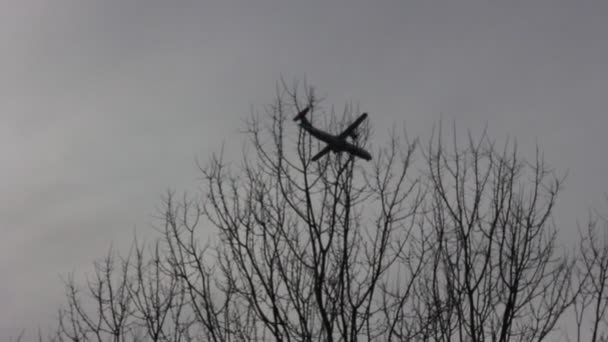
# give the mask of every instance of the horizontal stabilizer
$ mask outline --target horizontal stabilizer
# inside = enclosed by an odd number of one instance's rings
[[[296,121],[300,120],[301,119],[309,112],[310,108],[311,107],[306,107],[305,109],[300,112],[295,116],[293,120]]]

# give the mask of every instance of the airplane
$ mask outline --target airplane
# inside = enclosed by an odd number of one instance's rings
[[[345,151],[353,155],[369,161],[372,159],[370,153],[364,149],[349,142],[345,139],[349,136],[354,139],[356,136],[355,130],[361,122],[363,122],[367,117],[367,113],[362,114],[339,135],[333,135],[312,126],[312,125],[305,117],[311,107],[307,107],[296,115],[293,120],[300,122],[299,125],[313,136],[327,144],[328,145],[311,158],[313,162],[318,160],[330,151],[339,152]]]

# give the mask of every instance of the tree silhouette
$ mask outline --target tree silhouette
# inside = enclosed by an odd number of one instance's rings
[[[363,124],[351,142],[371,150],[374,160],[367,162],[345,153],[331,153],[314,163],[311,159],[323,145],[290,121],[296,113],[309,106],[311,121],[337,133],[347,126],[356,113],[348,106],[340,117],[326,112],[312,89],[280,84],[274,102],[245,122],[247,139],[241,161],[228,161],[222,152],[201,167],[203,186],[201,199],[178,198],[171,192],[164,199],[161,236],[150,248],[135,241],[127,258],[111,253],[95,267],[95,275],[81,289],[71,277],[66,283],[67,305],[59,311],[58,330],[47,339],[55,341],[537,341],[553,339],[559,331],[561,319],[572,308],[581,327],[582,312],[593,306],[596,319],[594,341],[599,340],[605,321],[604,274],[608,274],[608,263],[603,262],[607,244],[595,241],[592,229],[581,244],[581,258],[570,257],[557,246],[557,230],[551,219],[562,181],[546,166],[539,151],[531,163],[520,157],[515,144],[507,143],[500,148],[484,134],[478,140],[469,135],[464,145],[455,139],[448,145],[441,127],[425,147],[394,130],[380,148],[370,148],[370,127]],[[216,235],[206,243],[204,236],[212,227]]]

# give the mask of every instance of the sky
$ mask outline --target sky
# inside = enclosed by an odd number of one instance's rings
[[[276,82],[282,77],[289,81],[305,79],[326,97],[325,105],[339,107],[351,102],[368,112],[375,132],[385,132],[395,124],[405,124],[409,135],[427,139],[436,120],[455,123],[458,130],[479,133],[486,124],[491,138],[516,138],[523,155],[532,156],[537,142],[552,168],[569,174],[556,211],[557,227],[572,233],[592,208],[605,209],[604,195],[608,190],[608,95],[608,2],[601,0],[531,0],[491,1],[473,0],[343,1],[217,0],[1,0],[0,9],[0,213],[0,340],[17,335],[21,329],[48,328],[64,298],[62,277],[71,272],[90,273],[92,262],[105,254],[112,245],[119,250],[127,247],[135,234],[151,238],[162,195],[168,190],[196,192],[200,176],[195,160],[204,160],[227,142],[240,144],[243,138],[239,132],[251,108],[259,108],[273,100]]]

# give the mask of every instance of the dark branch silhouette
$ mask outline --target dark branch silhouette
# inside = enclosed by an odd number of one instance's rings
[[[49,341],[537,341],[569,340],[605,341],[607,318],[608,242],[596,228],[603,219],[596,215],[583,233],[577,254],[571,256],[557,244],[557,228],[551,219],[563,180],[548,168],[538,151],[531,163],[519,156],[516,144],[507,143],[500,148],[484,134],[477,140],[470,135],[464,144],[455,137],[449,145],[441,128],[425,148],[393,130],[374,152],[374,160],[363,164],[355,155],[371,161],[371,155],[364,149],[370,137],[370,125],[362,125],[365,115],[352,123],[353,110],[348,106],[340,118],[333,112],[326,113],[312,89],[280,84],[276,100],[261,113],[253,113],[246,123],[247,140],[241,161],[227,160],[223,152],[213,156],[201,169],[203,186],[201,199],[178,198],[171,192],[164,198],[159,239],[150,245],[135,241],[127,258],[110,251],[105,259],[95,264],[94,275],[83,284],[71,276],[66,282],[67,303],[59,312],[57,329],[48,336]],[[304,116],[322,115],[329,130],[343,133],[335,136],[316,130]],[[321,143],[314,136],[329,144],[321,152],[332,150],[349,152],[330,154],[322,160],[314,156]],[[303,130],[290,123],[295,114]],[[356,132],[356,145],[345,140]]]

